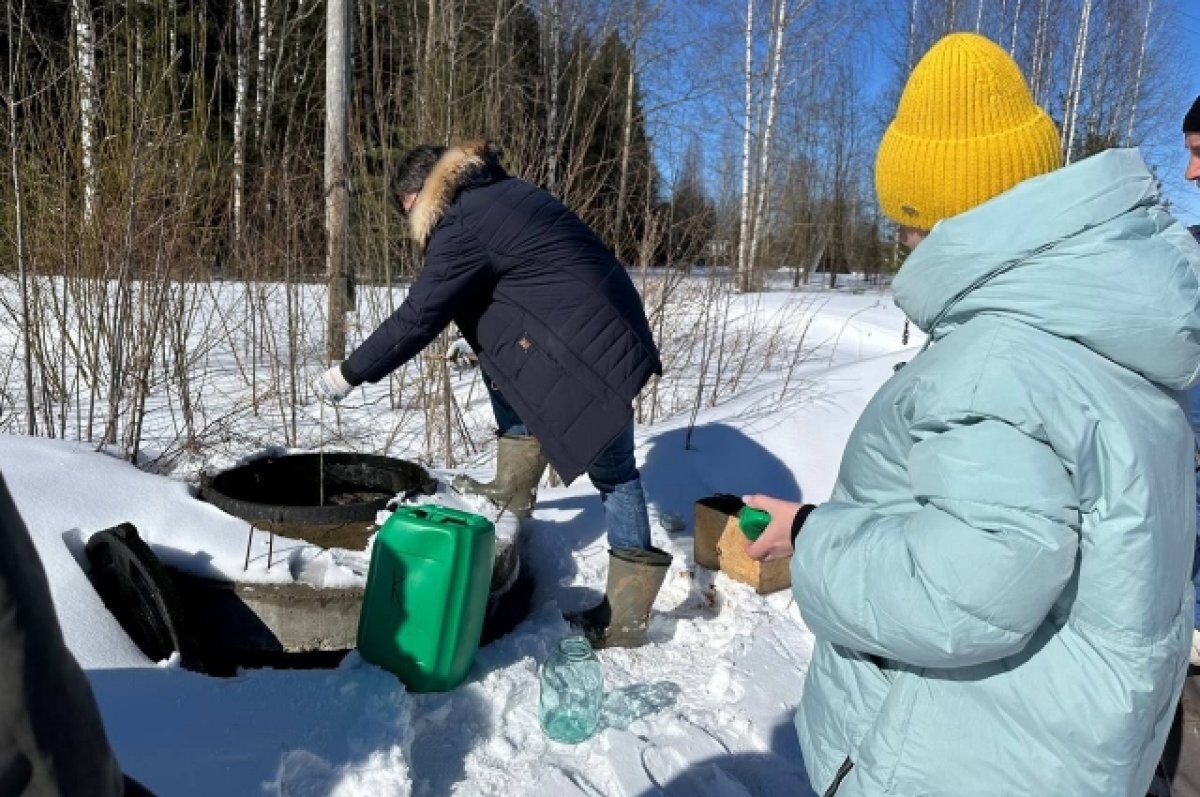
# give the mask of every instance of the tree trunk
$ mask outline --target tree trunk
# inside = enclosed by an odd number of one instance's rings
[[[271,31],[271,23],[268,12],[268,0],[259,0],[257,7],[258,11],[257,29],[258,33],[258,55],[255,87],[256,91],[255,102],[255,127],[258,137],[258,148],[262,149],[265,130],[266,96],[268,82],[268,68],[269,42]]]
[[[500,136],[503,124],[502,79],[502,60],[500,52],[501,33],[504,19],[503,0],[496,0],[490,41],[487,109],[483,133],[486,138],[493,139]]]
[[[1137,67],[1134,77],[1132,89],[1132,99],[1129,111],[1129,120],[1124,142],[1125,147],[1132,146],[1134,141],[1136,119],[1145,66],[1149,35],[1154,5],[1154,0],[1147,0],[1146,12],[1138,56]]]
[[[455,15],[458,10],[452,0],[448,3],[443,3],[443,20],[444,44],[446,48],[445,71],[445,82],[438,87],[445,92],[445,101],[443,105],[444,118],[437,124],[443,136],[450,136],[455,128],[455,112],[458,106],[457,100],[459,96],[458,79],[460,68],[464,67],[458,55],[459,32]]]
[[[629,47],[629,65],[626,86],[622,136],[622,143],[617,196],[613,225],[613,243],[618,244],[617,249],[621,249],[617,240],[624,226],[625,212],[628,190],[634,107],[635,76],[637,71],[638,39],[640,34],[642,3],[638,0],[632,6],[631,33]]]
[[[1010,57],[1016,58],[1016,49],[1017,39],[1022,8],[1022,0],[1016,0],[1009,50]]]
[[[95,35],[90,0],[72,0],[72,10],[76,39],[76,64],[79,98],[79,112],[83,190],[83,216],[85,224],[89,224],[93,218],[97,184],[96,142],[97,96],[95,65]]]
[[[246,9],[246,0],[235,0],[234,10],[236,58],[235,99],[233,126],[233,191],[232,202],[233,232],[232,251],[236,263],[240,261],[242,237],[242,217],[246,145],[245,135],[249,78],[250,48],[249,18]]]
[[[744,74],[745,89],[741,184],[741,197],[737,267],[738,289],[744,292],[752,291],[753,283],[750,258],[750,224],[751,188],[752,180],[751,171],[753,162],[752,151],[752,122],[754,117],[753,98],[753,48],[754,42],[753,13],[755,0],[747,0],[746,10]]]
[[[326,65],[326,118],[324,178],[326,202],[327,263],[328,295],[327,359],[332,362],[343,360],[346,351],[347,273],[349,246],[349,190],[348,181],[349,159],[348,132],[348,40],[349,20],[346,0],[327,0]]]
[[[787,16],[787,0],[775,0],[772,18],[773,34],[771,49],[771,59],[769,89],[765,122],[762,129],[762,140],[760,144],[760,161],[757,173],[756,201],[753,217],[749,258],[752,268],[757,261],[763,230],[765,226],[766,200],[770,187],[770,166],[773,131],[777,114],[777,105],[782,73],[782,55]]]
[[[1050,82],[1048,78],[1049,68],[1048,44],[1050,16],[1050,0],[1038,0],[1038,13],[1034,36],[1033,49],[1033,65],[1031,71],[1031,87],[1035,101],[1040,105],[1044,105],[1044,93]]]
[[[29,276],[25,254],[23,189],[18,158],[19,151],[18,126],[20,118],[16,108],[17,80],[16,70],[20,57],[24,26],[19,34],[14,29],[13,9],[11,0],[7,5],[8,69],[8,101],[10,144],[10,174],[13,193],[14,241],[16,251],[21,307],[26,423],[26,435],[34,436],[37,430],[34,401],[32,350],[33,346],[32,337],[33,324],[30,315],[29,290]]]
[[[427,18],[421,62],[420,79],[417,84],[419,88],[417,100],[422,111],[418,116],[417,124],[418,132],[422,135],[434,127],[434,117],[430,107],[435,80],[432,67],[433,63],[436,24],[435,20],[438,13],[438,7],[437,0],[427,0]]]
[[[552,193],[558,193],[558,159],[561,146],[558,120],[560,99],[559,90],[561,63],[562,0],[549,0],[549,26],[547,50],[549,55],[546,79],[548,91],[546,157],[547,179],[547,188]]]
[[[906,61],[905,76],[911,73],[912,69],[915,64],[915,53],[917,34],[917,22],[918,0],[911,0],[909,7],[908,31],[906,43]]]
[[[1064,114],[1064,120],[1062,136],[1062,148],[1064,163],[1071,163],[1081,100],[1081,86],[1087,50],[1089,25],[1093,6],[1093,0],[1084,0],[1075,46],[1073,50],[1071,71]]]
[[[626,201],[628,192],[630,161],[630,151],[632,136],[634,104],[636,46],[630,45],[630,60],[626,85],[626,90],[620,167],[617,198],[614,216],[614,244],[624,226]]]

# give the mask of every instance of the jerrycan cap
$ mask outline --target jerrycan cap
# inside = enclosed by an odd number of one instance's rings
[[[770,514],[765,511],[747,506],[743,506],[739,512],[739,528],[748,539],[756,541],[772,520]]]

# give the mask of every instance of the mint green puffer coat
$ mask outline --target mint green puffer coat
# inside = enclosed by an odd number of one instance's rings
[[[1193,441],[1180,391],[1197,382],[1200,369],[1200,245],[1160,207],[1156,182],[1135,150],[1112,150],[1022,184],[981,206],[939,224],[906,262],[893,284],[897,304],[935,342],[880,388],[851,434],[832,499],[812,512],[798,539],[792,569],[795,598],[817,642],[796,722],[809,774],[818,794],[1083,797],[1143,796],[1151,780],[1182,684],[1193,624],[1190,570],[1195,537]]]

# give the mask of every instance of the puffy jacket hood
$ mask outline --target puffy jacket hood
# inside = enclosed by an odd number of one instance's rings
[[[1200,245],[1161,205],[1157,182],[1135,149],[1110,150],[1051,173],[1025,181],[1009,191],[965,213],[938,223],[925,241],[910,256],[894,280],[895,300],[913,322],[935,340],[979,314],[995,314],[1010,317],[1062,338],[1073,340],[1158,384],[1182,390],[1197,382],[1200,369]]]

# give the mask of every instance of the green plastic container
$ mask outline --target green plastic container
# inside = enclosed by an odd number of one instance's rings
[[[357,635],[358,648],[363,659],[395,673],[412,692],[433,692],[451,690],[466,677],[478,647],[486,609],[493,564],[495,540],[493,523],[481,516],[436,505],[399,506],[381,528],[374,543]]]
[[[770,514],[766,511],[752,508],[744,505],[739,512],[739,527],[743,534],[752,541],[756,541],[769,524],[771,519]]]

